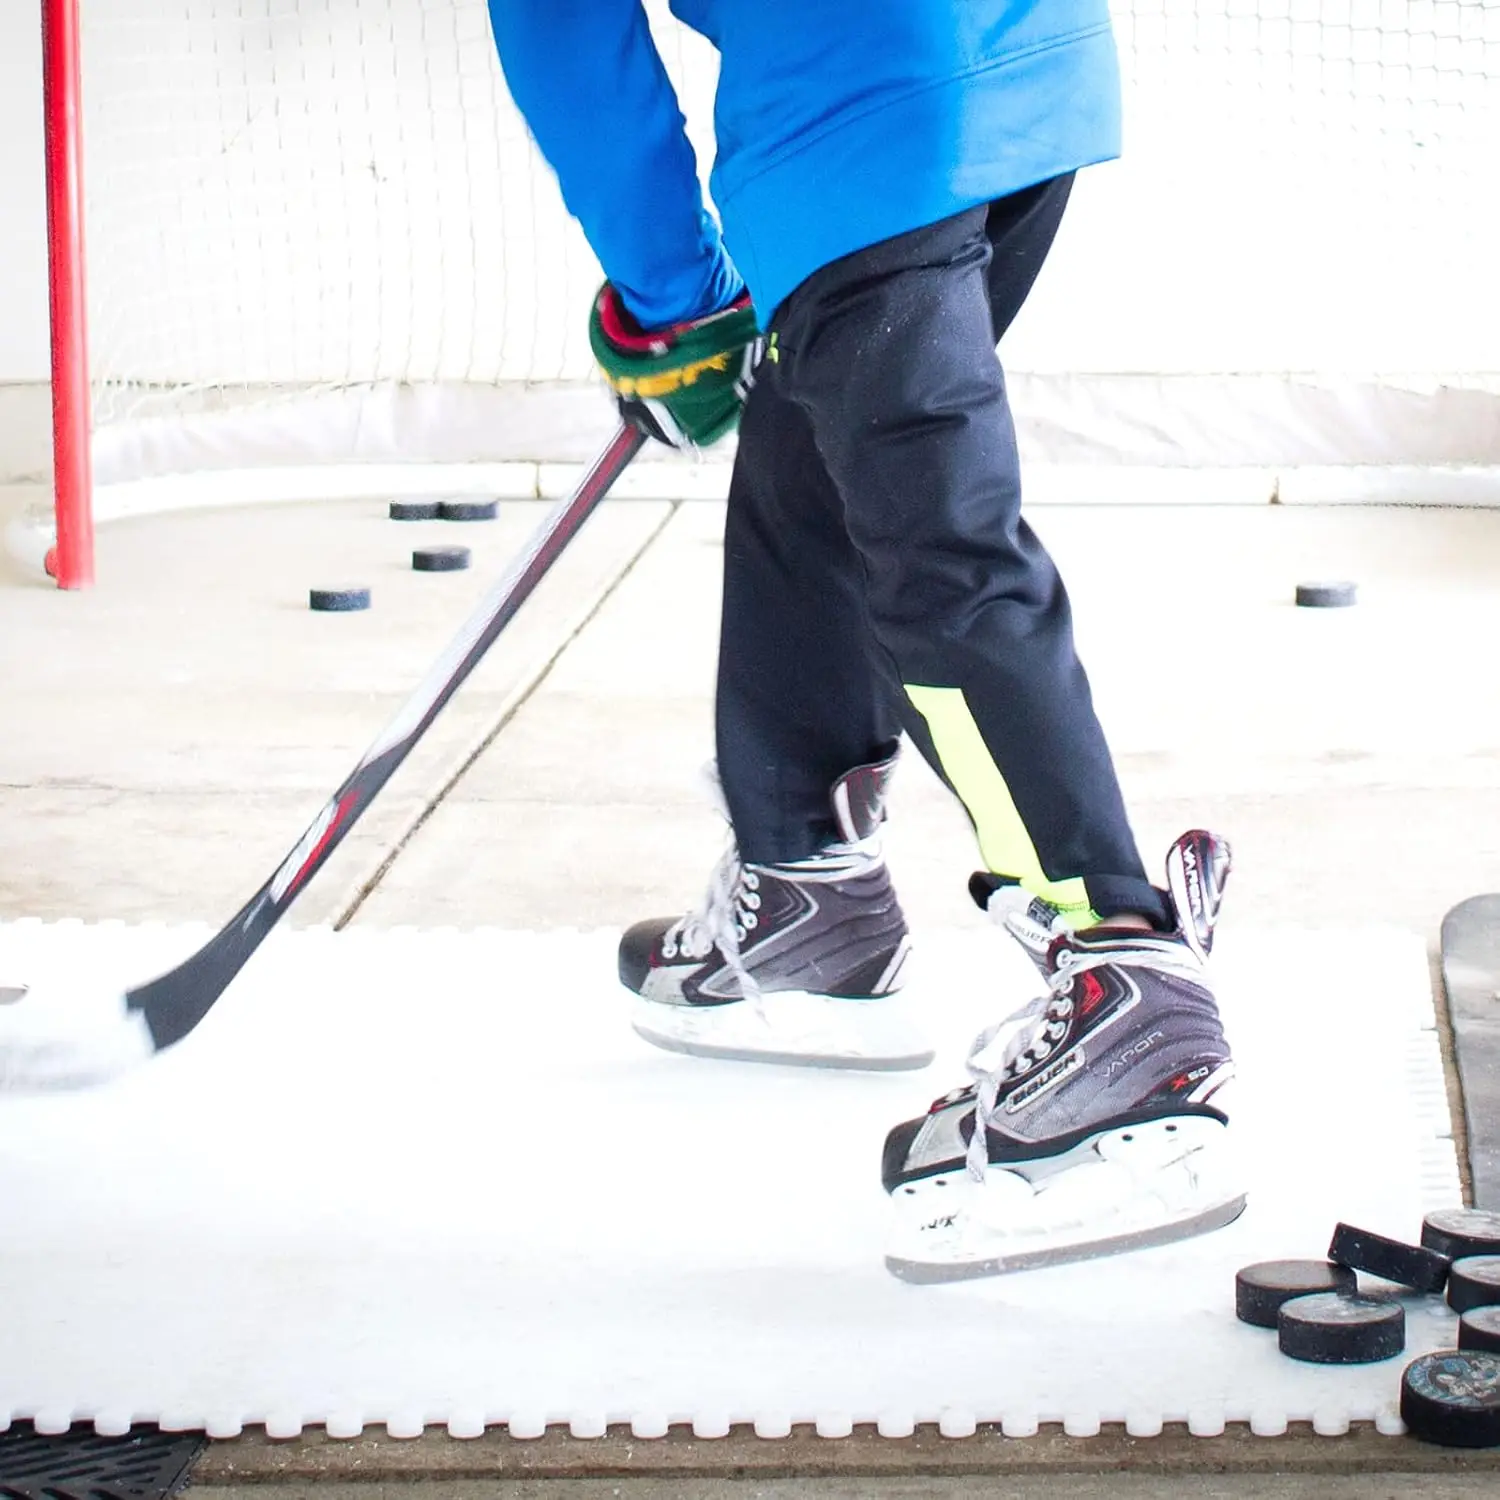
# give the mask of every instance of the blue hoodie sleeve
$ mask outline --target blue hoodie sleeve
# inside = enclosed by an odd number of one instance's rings
[[[508,88],[543,153],[558,177],[566,206],[578,220],[605,273],[643,327],[658,327],[718,311],[739,296],[743,284],[724,248],[716,221],[706,210],[678,101],[657,51],[640,0],[488,0],[493,30]]]

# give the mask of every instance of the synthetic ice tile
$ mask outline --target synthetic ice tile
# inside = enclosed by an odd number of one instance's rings
[[[1016,1000],[991,932],[923,933],[921,992],[943,1054],[915,1080],[703,1062],[657,1054],[631,1034],[613,974],[614,933],[275,933],[195,1036],[138,1075],[90,1095],[0,1100],[0,1279],[6,1309],[0,1411],[65,1429],[74,1421],[151,1421],[226,1434],[263,1421],[275,1437],[318,1424],[352,1436],[373,1425],[414,1437],[429,1423],[474,1436],[492,1423],[538,1437],[552,1420],[581,1437],[603,1435],[608,1414],[645,1437],[678,1420],[711,1437],[746,1419],[768,1438],[807,1422],[830,1434],[872,1421],[889,1437],[934,1420],[953,1437],[995,1420],[1013,1437],[1062,1420],[1080,1432],[1119,1416],[1140,1437],[1180,1420],[1204,1435],[1246,1415],[1257,1433],[1312,1418],[1331,1431],[1359,1419],[1393,1431],[1389,1367],[1298,1367],[1233,1317],[1233,1271],[1254,1260],[1323,1253],[1335,1218],[1415,1240],[1424,1210],[1460,1201],[1424,943],[1397,930],[1226,932],[1215,965],[1242,1078],[1235,1123],[1249,1158],[1251,1210],[1214,1236],[1113,1261],[927,1290],[901,1285],[883,1271],[884,1200],[874,1176],[883,1132],[957,1080],[967,1039]],[[63,977],[138,983],[195,949],[204,927],[0,923],[0,977],[37,964]],[[1437,1298],[1409,1302],[1408,1356],[1452,1341],[1453,1319]],[[1286,1086],[1298,1056],[1341,1058]]]

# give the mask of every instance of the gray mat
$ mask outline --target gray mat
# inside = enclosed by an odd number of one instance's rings
[[[1442,926],[1442,959],[1444,980],[1465,1107],[1469,1161],[1475,1206],[1500,1211],[1500,893],[1471,897],[1448,912]]]

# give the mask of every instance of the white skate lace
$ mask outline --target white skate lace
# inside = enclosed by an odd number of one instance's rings
[[[759,1001],[760,989],[741,957],[740,946],[758,923],[760,875],[742,863],[732,840],[715,867],[703,905],[674,922],[662,936],[662,955],[669,960],[679,956],[706,959],[717,947],[741,986],[741,993],[746,999]]]
[[[968,1173],[977,1180],[982,1180],[989,1161],[986,1132],[995,1117],[1001,1088],[1045,1061],[1066,1036],[1074,1007],[1071,994],[1077,975],[1108,965],[1143,968],[1204,983],[1203,963],[1185,944],[1166,937],[1153,940],[1146,936],[1096,950],[1060,949],[1045,992],[977,1035],[970,1049],[966,1063],[976,1095],[975,1125],[966,1154]],[[1010,1027],[1017,1028],[1005,1043],[998,1066],[987,1070],[976,1061]],[[1007,914],[1005,926],[1013,926]]]
[[[713,872],[703,905],[673,922],[660,939],[663,957],[670,960],[680,955],[693,959],[707,959],[717,947],[740,986],[742,998],[760,1007],[764,994],[745,962],[740,947],[759,924],[761,876],[755,867],[743,864],[732,836]],[[875,837],[863,841],[830,845],[809,860],[773,867],[787,875],[829,879],[855,872],[878,856],[879,844]]]

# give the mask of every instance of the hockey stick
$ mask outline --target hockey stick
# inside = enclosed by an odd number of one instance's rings
[[[491,589],[397,715],[334,794],[271,877],[225,927],[191,957],[159,978],[124,993],[46,996],[29,989],[1,989],[0,1016],[0,1091],[79,1087],[103,1081],[141,1063],[189,1034],[200,1022],[394,773],[647,440],[642,432],[624,422],[571,495],[552,510],[505,575]]]

